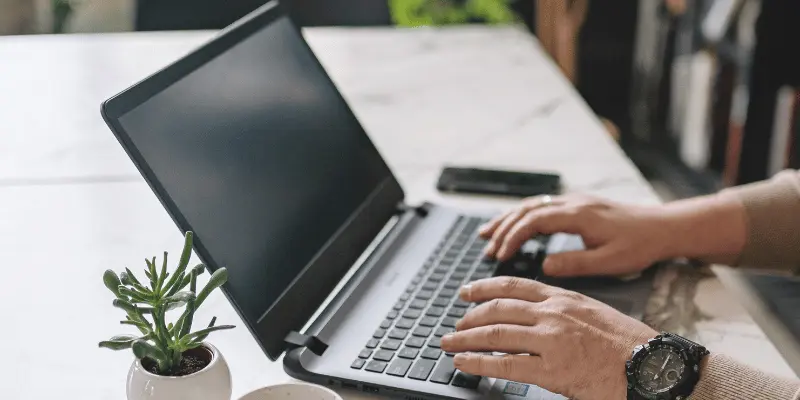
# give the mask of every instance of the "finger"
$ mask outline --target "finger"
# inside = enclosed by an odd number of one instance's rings
[[[498,258],[503,259],[516,253],[525,242],[535,235],[540,234],[551,234],[559,232],[574,234],[578,234],[582,233],[586,219],[578,218],[569,208],[563,207],[548,207],[529,212],[512,226],[504,237],[502,243],[498,243],[499,248],[497,252]]]
[[[616,260],[616,253],[610,250],[609,245],[595,249],[589,250],[572,251],[548,255],[542,266],[545,275],[557,277],[570,277],[592,275],[612,275],[619,272],[620,260]]]
[[[515,325],[501,324],[499,325],[483,326],[448,334],[441,338],[440,346],[444,351],[456,353],[472,351],[485,352],[497,352],[515,354],[537,354],[541,346],[541,335],[537,333],[530,327]]]
[[[456,325],[456,329],[460,331],[482,326],[504,324],[510,324],[524,326],[530,326],[534,325],[536,321],[533,303],[521,300],[513,299],[497,299],[481,304],[468,312]]]
[[[542,360],[539,356],[519,355],[502,355],[498,356],[481,354],[467,353],[455,354],[454,361],[454,366],[463,372],[475,375],[488,377],[505,379],[518,382],[536,384],[530,379],[537,377],[542,376]]]
[[[475,281],[463,286],[460,291],[461,298],[466,301],[480,303],[498,298],[515,299],[533,302],[540,302],[545,300],[550,297],[554,292],[555,288],[533,280],[515,277],[502,276]]]
[[[486,239],[490,238],[496,229],[505,218],[510,215],[514,211],[508,211],[493,218],[487,223],[479,227],[479,235]]]
[[[526,214],[528,210],[525,208],[521,208],[509,214],[499,225],[494,231],[485,250],[487,256],[494,256],[499,248],[499,244],[502,243],[504,236],[513,225]]]

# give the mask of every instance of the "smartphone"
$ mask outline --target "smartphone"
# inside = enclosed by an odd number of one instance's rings
[[[561,185],[560,175],[553,173],[509,171],[505,170],[487,169],[463,167],[444,167],[437,182],[437,189],[442,192],[451,193],[463,193],[496,195],[516,197],[525,197],[548,194],[560,194]]]

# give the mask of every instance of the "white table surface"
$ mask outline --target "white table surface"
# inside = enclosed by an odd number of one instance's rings
[[[124,399],[124,380],[133,355],[96,348],[97,342],[126,331],[100,278],[104,269],[142,269],[144,257],[180,251],[182,236],[102,121],[99,112],[100,102],[211,37],[211,32],[178,32],[16,37],[0,38],[0,252],[3,262],[0,284],[0,397],[10,399]],[[305,31],[307,39],[404,186],[410,202],[429,200],[466,207],[511,206],[512,202],[480,197],[441,196],[433,188],[440,167],[449,163],[532,170],[554,170],[562,175],[568,190],[587,192],[629,202],[658,203],[658,197],[529,34],[513,28],[470,27],[435,30],[353,29],[318,28]],[[711,350],[730,351],[752,348],[740,359],[787,376],[794,376],[773,347],[713,277],[703,277],[689,287],[692,318],[685,321],[715,343]],[[258,387],[288,380],[280,363],[272,363],[263,354],[223,295],[215,292],[198,312],[201,322],[216,314],[220,323],[233,323],[240,328],[210,336],[231,365],[235,398]],[[683,274],[666,275],[662,292],[673,293]],[[697,309],[709,318],[697,319]]]

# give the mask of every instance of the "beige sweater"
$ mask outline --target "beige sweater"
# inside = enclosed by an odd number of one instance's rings
[[[748,231],[747,243],[734,265],[751,268],[788,269],[800,272],[800,171],[784,171],[770,180],[725,190],[723,193],[737,196],[745,206]],[[785,379],[767,374],[720,354],[711,354],[701,379],[690,398],[694,400],[718,400],[723,399],[746,400],[800,400],[800,381]]]

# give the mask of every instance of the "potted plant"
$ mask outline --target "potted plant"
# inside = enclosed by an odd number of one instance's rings
[[[159,272],[155,257],[146,261],[145,280],[140,280],[127,268],[118,275],[112,270],[104,271],[103,283],[114,295],[113,305],[125,312],[125,319],[120,324],[131,326],[140,332],[136,335],[119,335],[98,343],[100,347],[115,350],[131,349],[135,357],[129,372],[127,382],[127,400],[179,400],[183,399],[204,400],[229,400],[231,395],[231,377],[226,361],[216,347],[204,341],[211,332],[234,328],[230,325],[215,325],[216,317],[203,329],[192,331],[195,311],[201,306],[211,292],[225,283],[227,279],[227,272],[225,268],[216,269],[203,289],[197,291],[197,279],[206,269],[203,263],[187,270],[192,249],[193,232],[186,232],[183,250],[176,268],[171,275],[167,270],[167,251],[163,256]],[[179,317],[173,322],[167,322],[167,312],[173,313],[180,312]]]

